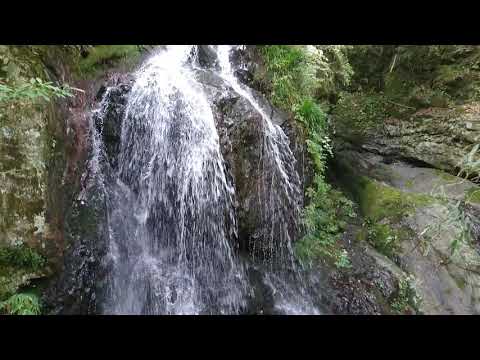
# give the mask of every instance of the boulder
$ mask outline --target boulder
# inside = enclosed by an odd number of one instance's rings
[[[210,45],[199,45],[195,48],[197,49],[197,58],[199,65],[203,68],[218,68],[218,59],[216,53],[211,47]]]
[[[421,162],[435,168],[456,174],[458,167],[469,152],[480,140],[480,104],[473,103],[452,108],[430,108],[419,110],[407,118],[400,119],[393,117],[387,118],[378,123],[364,127],[360,124],[355,124],[355,119],[335,118],[337,144],[345,142],[352,144],[363,150],[390,158]]]
[[[389,159],[379,155],[360,151],[350,148],[337,152],[335,162],[335,170],[344,185],[358,202],[361,213],[367,220],[356,238],[361,242],[368,242],[392,261],[405,273],[412,276],[410,285],[415,291],[418,302],[416,311],[427,314],[478,314],[480,310],[480,266],[477,195],[480,187],[466,180],[455,177],[437,169],[421,167],[398,160]]]

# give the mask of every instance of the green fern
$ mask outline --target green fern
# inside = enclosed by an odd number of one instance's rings
[[[305,236],[296,243],[296,253],[303,262],[309,264],[313,259],[324,258],[330,259],[339,268],[350,267],[347,251],[341,248],[338,243],[342,229],[341,224],[346,216],[342,213],[354,214],[346,199],[338,192],[334,191],[325,181],[324,176],[327,160],[333,153],[329,133],[328,118],[326,113],[314,98],[318,94],[329,94],[341,85],[345,85],[349,82],[352,72],[340,46],[301,46],[273,45],[261,47],[261,51],[267,71],[267,79],[270,83],[271,89],[270,97],[273,104],[292,114],[305,130],[307,149],[313,164],[315,173],[312,186],[306,191],[311,203],[304,209],[303,220],[306,232]]]
[[[0,247],[0,265],[12,266],[26,269],[34,271],[38,271],[45,266],[46,260],[39,254],[32,249],[23,245],[19,246],[11,247]]]
[[[45,82],[38,78],[32,78],[29,82],[16,86],[10,86],[0,83],[0,103],[11,103],[16,101],[27,100],[31,101],[38,98],[41,98],[47,101],[51,100],[53,98],[63,98],[73,96],[71,89],[69,86],[60,87],[54,86],[52,82]]]
[[[0,312],[9,315],[39,315],[41,312],[41,306],[38,297],[32,294],[24,294],[20,293],[12,296],[8,299],[6,301],[0,302]]]

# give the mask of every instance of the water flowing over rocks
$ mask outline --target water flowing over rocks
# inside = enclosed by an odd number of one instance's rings
[[[261,69],[252,46],[188,46],[156,47],[132,72],[115,70],[85,86],[86,95],[66,110],[66,167],[51,174],[51,188],[65,181],[65,196],[49,203],[48,211],[59,219],[55,252],[64,246],[62,265],[43,298],[48,313],[59,314],[391,314],[408,301],[408,312],[431,314],[476,314],[480,312],[480,210],[477,184],[455,176],[462,160],[478,140],[478,105],[472,104],[452,109],[431,108],[417,111],[405,119],[388,118],[381,126],[357,130],[348,119],[335,119],[335,155],[328,172],[331,180],[355,200],[360,217],[348,225],[341,241],[352,263],[349,269],[337,269],[321,261],[304,270],[293,255],[293,245],[302,235],[300,217],[311,176],[303,133],[296,122],[266,101],[256,74]],[[464,231],[469,231],[473,242],[460,241]],[[413,304],[412,295],[422,300]]]
[[[88,227],[72,227],[71,245],[65,253],[65,268],[46,298],[52,313],[202,314],[217,313],[318,313],[294,258],[292,244],[299,236],[298,222],[304,194],[291,144],[282,127],[289,129],[288,119],[256,92],[243,87],[231,66],[230,54],[235,54],[235,48],[202,46],[196,47],[175,46],[152,55],[133,75],[121,75],[113,82],[101,86],[91,113],[89,155],[80,193],[71,208],[72,216],[66,222],[82,224],[89,223]]]

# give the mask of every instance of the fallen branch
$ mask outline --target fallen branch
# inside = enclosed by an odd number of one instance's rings
[[[70,89],[75,90],[80,92],[85,93],[85,91],[81,89],[72,87],[70,87]]]
[[[395,53],[390,69],[389,73],[391,73],[392,72],[396,62],[397,56],[399,54]]]

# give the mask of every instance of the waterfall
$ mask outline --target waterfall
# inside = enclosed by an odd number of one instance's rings
[[[263,173],[268,173],[267,182],[263,181],[257,190],[258,194],[266,196],[263,202],[261,217],[262,224],[268,224],[268,228],[263,231],[269,246],[263,249],[264,257],[270,259],[270,267],[288,262],[287,267],[295,268],[292,244],[297,236],[297,223],[300,213],[301,194],[299,176],[294,167],[296,160],[289,146],[289,140],[280,126],[273,124],[270,118],[253,96],[251,92],[242,85],[235,76],[230,61],[231,46],[218,46],[217,52],[221,69],[220,74],[237,93],[246,99],[260,114],[263,120],[261,124],[262,144],[260,165]]]
[[[220,66],[220,75],[238,94],[246,99],[261,115],[262,144],[260,165],[262,173],[266,174],[257,191],[260,197],[261,207],[261,222],[265,227],[262,232],[268,245],[267,250],[263,248],[263,255],[268,261],[268,269],[263,269],[264,281],[273,291],[277,308],[285,313],[296,314],[318,314],[317,310],[312,304],[309,298],[304,281],[294,255],[292,244],[299,235],[298,222],[301,212],[301,185],[298,173],[295,168],[296,159],[290,148],[288,138],[280,126],[273,123],[271,118],[255,98],[250,89],[241,84],[235,75],[231,64],[230,55],[235,46],[221,45],[216,48]]]
[[[130,93],[122,129],[117,185],[110,199],[112,234],[109,251],[111,259],[110,289],[106,309],[106,313],[137,314],[169,314],[236,313],[243,305],[245,282],[242,268],[235,259],[232,245],[236,232],[234,209],[234,190],[227,181],[217,133],[210,106],[186,62],[191,51],[191,46],[173,46],[149,58],[135,75],[135,83]]]
[[[237,226],[235,190],[227,175],[211,104],[202,85],[195,76],[197,52],[195,46],[170,46],[150,56],[134,74],[134,84],[129,94],[122,123],[117,167],[110,163],[101,139],[102,119],[108,106],[109,87],[93,116],[100,120],[100,126],[91,126],[93,152],[90,168],[105,195],[108,218],[108,243],[103,265],[106,273],[101,308],[105,314],[236,314],[244,312],[251,292],[245,266],[237,254]],[[289,140],[282,128],[273,122],[248,88],[236,79],[229,57],[233,46],[213,46],[220,66],[214,72],[240,96],[246,99],[261,116],[261,148],[260,170],[267,175],[254,191],[259,194],[263,238],[267,246],[261,247],[262,259],[252,259],[261,269],[264,284],[273,292],[277,311],[289,314],[318,313],[306,294],[291,245],[298,236],[298,221],[301,209],[301,185],[295,166],[295,158],[289,146]]]

